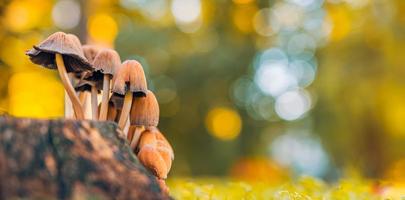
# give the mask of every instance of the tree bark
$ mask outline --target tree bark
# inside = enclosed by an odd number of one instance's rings
[[[48,120],[22,119],[7,117],[0,117],[0,199],[14,199],[18,198],[41,199],[153,199],[171,199],[161,189],[155,179],[139,162],[128,145],[121,132],[117,127],[115,123],[90,121],[62,120],[64,119]]]

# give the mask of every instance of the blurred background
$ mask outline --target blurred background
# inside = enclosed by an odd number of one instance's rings
[[[161,117],[160,128],[173,145],[176,155],[171,177],[226,177],[245,180],[260,180],[276,183],[287,178],[305,174],[332,181],[344,176],[360,175],[372,178],[405,179],[405,9],[405,1],[401,0],[156,0],[1,0],[0,6],[0,109],[2,113],[20,117],[51,118],[63,117],[64,108],[64,92],[57,73],[31,64],[24,52],[55,31],[62,31],[78,34],[83,44],[96,44],[114,48],[120,53],[122,59],[138,59],[144,66],[151,90],[155,92],[160,103]]]

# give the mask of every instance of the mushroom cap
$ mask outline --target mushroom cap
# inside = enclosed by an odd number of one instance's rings
[[[129,84],[129,91],[134,93],[136,97],[137,96],[142,96],[146,95],[147,88],[147,84],[145,75],[142,66],[138,61],[134,60],[128,60],[121,64],[121,65],[116,72],[113,79],[113,84],[112,91],[115,93],[123,95],[127,92],[128,88],[127,89],[127,84]]]
[[[34,47],[26,52],[32,62],[36,64],[41,65],[47,68],[53,69],[57,69],[55,58],[55,54],[61,54],[63,57],[67,72],[77,72],[89,70],[92,70],[91,65],[88,61],[84,56],[83,51],[81,47],[80,40],[74,35],[61,32],[56,32],[43,41],[38,45],[34,45]]]
[[[132,125],[143,126],[157,126],[159,122],[159,105],[157,100],[155,96],[152,92],[148,90],[146,94],[146,97],[135,97],[133,100],[130,113],[130,124]]]
[[[98,71],[102,71],[100,73],[113,75],[116,69],[120,67],[121,62],[119,54],[114,50],[110,49],[103,49],[98,52],[98,53],[94,59],[92,65],[93,63],[93,68]]]
[[[94,72],[87,71],[86,72],[82,72],[79,77],[76,76],[77,79],[80,79],[75,83],[74,87],[76,91],[91,91],[91,86],[95,85],[97,89],[98,90],[102,90],[103,84],[103,74],[99,72],[93,71]]]
[[[174,153],[172,148],[169,143],[164,137],[162,133],[156,128],[149,128],[142,132],[139,144],[139,151],[137,155],[141,163],[147,168],[152,171],[154,175],[161,179],[165,179],[170,170],[172,163],[173,158],[174,160]]]
[[[93,45],[83,45],[82,47],[84,55],[89,62],[91,63],[95,60],[94,59],[99,51],[100,51],[100,47]]]

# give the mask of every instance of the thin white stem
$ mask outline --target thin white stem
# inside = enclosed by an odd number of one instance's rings
[[[64,115],[66,119],[75,119],[75,115],[73,110],[71,101],[66,91],[64,91],[64,111],[65,115]]]
[[[103,85],[103,89],[102,100],[101,104],[99,120],[104,121],[107,119],[108,107],[108,102],[110,90],[110,75],[108,74],[104,74]]]
[[[123,106],[122,108],[120,117],[118,123],[119,129],[120,127],[122,131],[123,130],[125,126],[126,121],[130,112],[132,103],[133,95],[133,93],[129,91],[128,91],[125,96]]]
[[[61,54],[55,54],[55,57],[56,63],[60,77],[67,93],[72,103],[73,108],[76,116],[76,119],[81,120],[85,119],[84,118],[84,114],[79,100],[71,83],[69,80],[65,65],[64,64],[63,58]]]
[[[97,93],[97,89],[95,85],[92,85],[91,88],[91,100],[92,114],[92,118],[93,120],[97,120],[98,118],[98,104]]]
[[[134,132],[132,139],[130,143],[131,149],[135,150],[135,149],[137,146],[142,133],[144,129],[143,126],[136,126]]]

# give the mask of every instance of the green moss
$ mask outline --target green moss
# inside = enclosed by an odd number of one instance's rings
[[[216,199],[220,200],[225,199],[268,200],[274,199],[275,200],[322,200],[326,199],[341,200],[351,199],[360,200],[367,200],[382,199],[378,194],[372,192],[372,183],[365,180],[351,179],[345,179],[335,184],[328,184],[318,179],[312,177],[304,176],[297,180],[278,185],[273,185],[266,183],[250,183],[216,179],[197,179],[175,178],[167,181],[170,188],[170,195],[176,199],[182,199],[186,200],[191,199]]]

